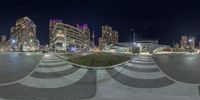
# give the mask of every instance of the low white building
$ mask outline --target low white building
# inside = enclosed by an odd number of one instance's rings
[[[154,50],[158,48],[164,48],[162,47],[169,48],[171,47],[168,45],[162,45],[158,44],[158,43],[157,39],[156,41],[152,40],[142,40],[144,41],[129,42],[124,42],[113,44],[111,44],[105,47],[104,49],[105,51],[107,50],[111,50],[111,49],[116,51],[117,52],[131,52],[135,53],[146,52],[153,53]]]

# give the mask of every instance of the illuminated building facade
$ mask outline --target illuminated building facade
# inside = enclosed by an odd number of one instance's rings
[[[10,47],[8,43],[7,42],[6,35],[2,35],[1,37],[0,46],[0,52],[5,52],[10,50],[9,47]]]
[[[95,39],[94,41],[95,37],[94,32],[92,32],[92,40],[91,45],[93,49],[95,46],[95,41],[94,43]]]
[[[180,47],[182,50],[191,49],[195,49],[195,37],[187,38],[187,36],[182,36],[181,39],[180,43]]]
[[[179,47],[179,43],[176,43],[175,45],[175,49],[177,49],[178,51]]]
[[[119,38],[118,33],[117,31],[113,31],[112,28],[112,27],[105,25],[106,26],[102,26],[102,36],[103,37],[99,38],[99,45],[101,49],[107,45],[112,44],[118,43],[119,42]]]
[[[181,49],[183,49],[187,48],[187,36],[182,36],[181,38],[180,45]]]
[[[58,19],[51,19],[49,22],[49,40],[50,48],[52,46],[53,38],[53,32],[54,26],[58,23],[62,23],[62,20]]]
[[[191,37],[188,41],[188,47],[192,49],[195,49],[195,37]]]
[[[36,26],[34,22],[29,18],[28,17],[24,17],[22,18],[17,20],[16,23],[15,27],[12,27],[11,30],[11,37],[9,41],[11,45],[11,47],[13,50],[14,51],[37,51],[39,49],[40,45],[39,41],[36,36]]]
[[[105,48],[104,44],[104,40],[101,38],[99,38],[99,49],[103,49],[104,46]]]
[[[83,38],[81,38],[85,40],[86,44],[85,46],[89,49],[91,44],[89,43],[91,42],[90,39],[90,30],[87,24],[77,24],[74,26],[83,32],[83,34],[87,37]]]
[[[77,52],[81,51],[85,51],[89,50],[90,46],[90,31],[87,25],[86,24],[82,25],[78,25],[78,24],[74,26],[69,25],[67,24],[61,23],[57,23],[54,27],[52,34],[52,46],[53,50],[60,51]]]
[[[1,43],[6,43],[6,39],[7,41],[6,36],[7,35],[2,35],[1,38]]]

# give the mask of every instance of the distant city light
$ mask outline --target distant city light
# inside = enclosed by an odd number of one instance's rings
[[[27,56],[30,56],[32,54],[30,53],[26,53]]]
[[[61,33],[63,31],[60,30],[57,32]]]
[[[141,46],[138,42],[137,46],[140,47]]]
[[[57,34],[57,37],[64,37],[64,34]],[[60,32],[59,31],[59,33],[60,33]]]
[[[50,57],[50,55],[48,54],[43,55],[46,57]]]
[[[31,42],[34,40],[30,39],[30,43]]]
[[[77,51],[77,48],[75,47],[70,47],[70,51],[73,52]]]
[[[13,44],[17,42],[16,41],[15,39],[12,39],[12,42]]]

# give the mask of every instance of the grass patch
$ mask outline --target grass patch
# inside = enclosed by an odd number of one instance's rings
[[[121,55],[114,54],[108,53],[93,53],[95,54],[91,54],[89,55],[83,56],[76,58],[69,59],[70,62],[77,64],[88,66],[93,66],[97,67],[102,66],[110,66],[118,64],[126,61],[130,59],[129,56],[125,55],[127,56],[121,54]]]

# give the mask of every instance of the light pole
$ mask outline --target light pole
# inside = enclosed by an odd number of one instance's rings
[[[134,52],[135,50],[136,43],[135,40],[135,32],[131,27],[130,29],[133,33],[133,40]]]

